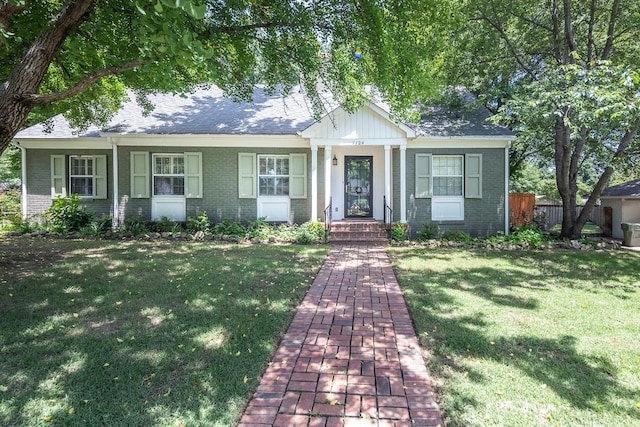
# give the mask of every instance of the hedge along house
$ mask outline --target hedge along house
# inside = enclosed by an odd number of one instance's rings
[[[19,132],[14,141],[22,150],[23,217],[30,217],[46,211],[54,197],[77,193],[93,213],[111,215],[117,224],[132,216],[151,221],[163,217],[179,222],[204,210],[214,223],[229,218],[242,221],[264,218],[268,221],[298,223],[323,218],[330,205],[333,221],[366,218],[380,221],[385,218],[385,202],[392,210],[392,220],[409,224],[416,231],[428,222],[437,222],[442,229],[464,230],[472,235],[485,235],[500,231],[508,232],[508,147],[513,135],[505,128],[487,123],[488,111],[476,110],[458,117],[437,106],[427,109],[417,125],[396,122],[383,106],[369,102],[351,115],[338,106],[316,122],[300,92],[270,96],[257,88],[252,103],[235,103],[225,97],[219,88],[201,89],[186,97],[162,94],[149,97],[155,108],[148,115],[134,102],[127,102],[105,129],[90,128],[76,134],[62,115]]]

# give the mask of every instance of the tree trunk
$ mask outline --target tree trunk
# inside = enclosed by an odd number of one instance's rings
[[[48,28],[39,35],[10,74],[0,89],[0,153],[4,151],[26,120],[33,106],[29,99],[30,95],[36,94],[52,60],[65,39],[85,20],[95,0],[79,0],[74,2],[70,2],[61,7],[57,15],[49,23]]]
[[[571,149],[570,132],[569,128],[565,125],[562,117],[557,117],[555,127],[555,155],[556,177],[556,182],[559,193],[562,200],[563,208],[562,228],[560,237],[563,238],[569,236],[575,217],[575,192],[572,191],[572,186],[570,181],[571,169]]]

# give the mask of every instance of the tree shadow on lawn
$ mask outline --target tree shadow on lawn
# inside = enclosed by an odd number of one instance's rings
[[[207,260],[213,253],[203,248],[183,252],[169,244],[164,246],[165,253],[135,253],[133,247],[112,247],[95,253],[80,249],[73,257],[73,262],[49,268],[25,282],[18,280],[14,285],[14,296],[25,303],[18,307],[1,296],[2,318],[0,332],[0,425],[29,425],[41,423],[44,415],[50,417],[53,425],[173,425],[180,422],[190,425],[231,425],[242,410],[275,346],[278,336],[286,328],[295,305],[302,297],[318,263],[298,257],[294,248],[287,264],[278,263],[269,251],[246,253],[251,249],[235,247],[215,252],[215,256],[228,258],[224,267],[215,272],[208,270]],[[228,287],[229,270],[241,277],[238,287]],[[253,271],[256,261],[264,264],[264,271]],[[146,266],[135,272],[132,259]],[[166,272],[160,281],[154,268]]]
[[[578,339],[569,334],[548,338],[518,334],[491,339],[486,334],[488,323],[487,316],[479,312],[457,311],[461,304],[450,290],[468,293],[497,305],[519,309],[537,311],[541,303],[536,297],[521,297],[512,293],[519,291],[509,288],[528,288],[528,293],[549,292],[551,286],[578,288],[596,293],[605,293],[616,296],[637,292],[640,285],[640,257],[616,252],[581,254],[577,257],[561,253],[557,255],[558,263],[548,255],[531,252],[511,253],[471,251],[468,255],[485,259],[496,264],[505,256],[512,258],[512,268],[465,267],[459,271],[434,267],[434,271],[399,271],[399,276],[417,329],[428,333],[420,335],[424,345],[431,354],[432,367],[437,375],[466,375],[471,382],[484,383],[492,381],[463,361],[467,358],[488,360],[518,369],[527,376],[545,385],[576,408],[589,409],[612,407],[616,399],[631,399],[635,402],[640,401],[640,390],[625,387],[616,378],[616,367],[606,356],[586,355],[577,350]],[[469,413],[469,407],[478,407],[479,403],[474,397],[461,390],[447,389],[449,412],[458,414]],[[608,279],[602,287],[593,286],[593,271],[597,262],[603,268]],[[425,252],[410,256],[423,256],[436,264],[442,254]],[[631,417],[637,417],[637,409],[632,407],[627,409],[617,407],[616,412],[625,412]],[[548,285],[548,277],[561,278],[560,282]],[[580,264],[584,264],[590,267],[581,271]],[[569,271],[572,275],[562,280]]]

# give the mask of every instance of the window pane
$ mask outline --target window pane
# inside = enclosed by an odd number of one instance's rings
[[[264,196],[267,195],[275,195],[275,186],[274,179],[272,178],[264,177],[260,177],[259,182],[259,194]]]
[[[70,178],[71,188],[71,193],[77,194],[80,196],[93,196],[93,179],[86,177],[79,178],[75,177]]]
[[[93,158],[89,159],[85,159],[86,163],[86,175],[93,175]]]
[[[275,187],[276,195],[288,195],[289,193],[289,179],[290,178],[286,177],[284,178],[280,178],[276,179]]]
[[[451,196],[462,195],[462,177],[434,177],[433,188],[433,194],[436,195]]]
[[[154,179],[154,195],[171,195],[171,177],[163,177],[156,176]]]
[[[76,157],[72,157],[71,160],[71,175],[86,175],[85,170],[85,159],[80,158]]]
[[[184,178],[182,177],[172,177],[172,195],[184,195]]]
[[[173,160],[173,169],[172,173],[175,174],[184,174],[184,158],[182,157],[174,157]]]

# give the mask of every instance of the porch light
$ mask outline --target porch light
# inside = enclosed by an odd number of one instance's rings
[[[332,164],[335,166],[338,165],[338,160],[335,154],[334,155],[332,160]]]

